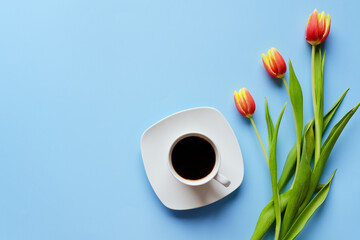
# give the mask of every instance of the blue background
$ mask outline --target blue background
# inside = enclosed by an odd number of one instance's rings
[[[275,46],[287,60],[290,56],[303,89],[305,122],[312,118],[310,67],[311,49],[303,37],[308,17],[315,7],[332,15],[331,31],[325,45],[327,49],[325,73],[325,111],[331,106],[346,88],[350,90],[334,119],[336,121],[359,101],[358,57],[360,53],[359,1],[233,1],[191,0],[114,1],[15,1],[2,1],[0,10],[0,239],[185,239],[249,239],[261,210],[271,196],[269,172],[251,125],[237,113],[233,100],[233,91],[245,87],[251,92],[257,104],[254,119],[267,146],[264,112],[264,96],[268,98],[272,115],[275,119],[288,98],[285,88],[269,77],[263,67],[260,55]],[[243,152],[245,177],[239,189],[225,199],[204,208],[181,212],[169,210],[158,200],[148,181],[143,167],[140,149],[140,137],[147,127],[166,116],[181,110],[201,106],[215,107],[223,113],[235,131]],[[326,182],[334,169],[338,169],[326,202],[313,216],[298,239],[355,239],[358,235],[358,223],[360,191],[359,174],[359,143],[360,117],[358,112],[346,127],[334,149],[325,168],[321,182]],[[280,171],[287,153],[296,139],[291,108],[288,104],[279,132],[278,165]],[[264,239],[273,238],[271,232]]]

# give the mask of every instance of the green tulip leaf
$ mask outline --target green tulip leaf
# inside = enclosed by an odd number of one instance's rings
[[[295,170],[296,158],[297,151],[296,147],[296,143],[295,143],[288,154],[287,157],[286,161],[284,166],[278,183],[279,191],[282,191],[285,186],[292,176]],[[346,90],[340,97],[326,114],[324,117],[323,126],[323,132],[325,131],[328,125],[332,119],[347,93],[349,89],[346,89]],[[314,119],[313,119],[306,124],[307,125],[314,121]]]
[[[265,97],[265,114],[267,126],[268,134],[268,146],[269,144],[268,148],[270,149],[270,146],[272,141],[274,129],[274,125],[269,112],[267,99]]]
[[[251,238],[251,240],[258,240],[262,238],[273,223],[275,220],[274,202],[275,201],[271,200],[270,201],[263,209],[260,215],[253,234]],[[286,207],[292,190],[290,189],[281,194],[280,195],[280,206],[281,212],[285,212],[284,211]],[[322,189],[324,186],[323,184],[319,184],[316,189],[316,192]]]
[[[322,64],[321,62],[322,66],[322,77],[325,77],[323,76],[324,74],[324,68],[325,60],[326,50],[324,50],[324,53],[322,59]]]
[[[293,186],[288,202],[285,213],[280,234],[280,239],[284,236],[290,228],[294,220],[298,210],[300,206],[306,195],[309,185],[311,173],[310,161],[312,157],[314,147],[314,131],[312,125],[313,124],[309,124],[305,132],[304,136],[300,165],[298,170],[298,174],[295,179]]]
[[[255,229],[253,235],[251,239],[253,240],[257,239],[261,239],[270,227],[275,220],[275,215],[273,202],[272,198],[269,203],[265,206],[260,215]],[[289,153],[286,160],[278,185],[279,191],[283,189],[293,174],[295,170],[296,158],[296,143],[295,143]],[[346,95],[349,89],[347,89],[340,97],[330,109],[324,117],[324,127],[323,131],[325,131],[336,112]],[[287,204],[287,201],[290,195],[289,190],[280,195],[280,201],[281,211],[283,212]],[[315,120],[313,119],[306,124],[305,128]],[[318,185],[317,189],[318,191],[318,187],[322,185]]]
[[[269,153],[269,165],[271,180],[273,197],[274,201],[274,205],[276,221],[275,232],[275,240],[279,238],[281,222],[281,218],[280,203],[279,191],[277,183],[277,168],[276,155],[276,151],[277,137],[280,124],[286,105],[287,104],[285,104],[280,114],[276,123],[270,148]]]
[[[296,133],[296,148],[297,156],[296,169],[300,168],[299,167],[300,162],[301,144],[302,139],[303,121],[303,99],[302,90],[299,82],[296,76],[291,62],[289,58],[289,95],[293,111]]]
[[[311,179],[309,189],[306,197],[302,205],[299,210],[299,213],[304,209],[312,197],[313,194],[318,183],[326,163],[331,152],[335,144],[341,133],[347,124],[348,122],[357,110],[360,104],[359,102],[355,107],[348,112],[332,129],[329,135],[323,145],[321,149],[321,152],[317,165],[314,166],[311,176]]]
[[[336,169],[328,181],[317,194],[313,199],[299,215],[294,222],[294,223],[289,230],[285,236],[282,240],[292,240],[296,238],[296,237],[301,231],[313,214],[322,204],[325,200],[328,194],[332,180],[336,171]]]
[[[285,186],[291,178],[292,177],[295,170],[297,155],[297,147],[296,143],[295,143],[289,152],[286,159],[280,178],[278,182],[279,191],[281,192]]]
[[[257,240],[261,239],[266,232],[268,228],[272,225],[275,220],[274,202],[272,199],[264,208],[261,213],[253,234],[251,238],[251,240]],[[290,195],[291,190],[288,190],[280,195],[280,209],[282,213],[285,209]]]
[[[336,102],[326,114],[323,119],[323,132],[325,131],[331,120],[335,114],[342,101],[346,95],[349,89],[349,88],[345,90],[345,91]]]

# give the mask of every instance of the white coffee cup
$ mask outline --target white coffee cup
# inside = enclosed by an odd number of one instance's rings
[[[230,180],[223,175],[219,173],[219,170],[221,161],[220,154],[217,147],[216,146],[212,140],[208,137],[200,133],[199,133],[191,132],[193,133],[188,133],[180,136],[174,141],[170,148],[168,160],[169,166],[170,171],[175,178],[182,183],[191,186],[199,186],[207,183],[211,180],[213,179],[217,181],[226,187],[227,187],[231,184]],[[173,151],[176,145],[182,140],[183,140],[190,137],[198,137],[203,139],[207,141],[211,146],[215,153],[215,162],[213,167],[211,171],[205,176],[199,179],[187,179],[181,176],[175,169],[173,165],[172,156]]]

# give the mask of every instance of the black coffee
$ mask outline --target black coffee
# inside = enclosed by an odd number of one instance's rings
[[[213,170],[215,163],[216,156],[214,150],[212,146],[208,141],[203,138],[195,136],[189,136],[179,141],[174,147],[171,155],[171,159],[174,170],[182,177],[186,179],[193,180],[197,180],[206,177]]]

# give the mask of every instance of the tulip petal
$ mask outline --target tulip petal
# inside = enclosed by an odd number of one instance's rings
[[[306,39],[310,44],[315,45],[318,43],[319,37],[318,17],[318,13],[316,9],[315,9],[313,13],[311,15],[309,20],[305,31],[305,35]]]
[[[271,69],[269,61],[267,57],[267,56],[264,55],[266,54],[262,54],[262,60],[265,68],[269,75],[273,77],[276,77],[276,73]]]
[[[329,14],[328,14],[325,19],[325,29],[324,34],[320,42],[321,43],[325,41],[328,36],[330,32],[331,19]]]
[[[234,97],[235,105],[237,109],[242,116],[246,117],[246,113],[245,112],[242,108],[241,103],[240,105],[240,100],[239,93],[236,91],[234,91]]]
[[[251,95],[247,89],[244,88],[240,90],[241,94],[241,95],[243,98],[245,103],[247,115],[245,116],[250,117],[253,115],[253,114],[255,110],[255,103]]]
[[[246,97],[244,93],[245,91],[245,90],[243,87],[242,90],[241,88],[239,92],[240,98],[239,97],[240,101],[240,104],[245,113],[246,117],[248,115],[249,111],[249,110]]]
[[[325,15],[324,10],[322,13],[318,15],[318,21],[319,37],[322,38],[323,38],[325,31]]]
[[[270,66],[273,72],[276,73],[278,72],[277,65],[277,64],[274,57],[272,49],[270,49],[267,54],[267,56],[269,60]]]
[[[286,64],[283,58],[280,53],[279,53],[277,49],[273,48],[272,49],[274,58],[276,62],[277,68],[277,76],[278,78],[282,78],[284,75],[286,71]]]

